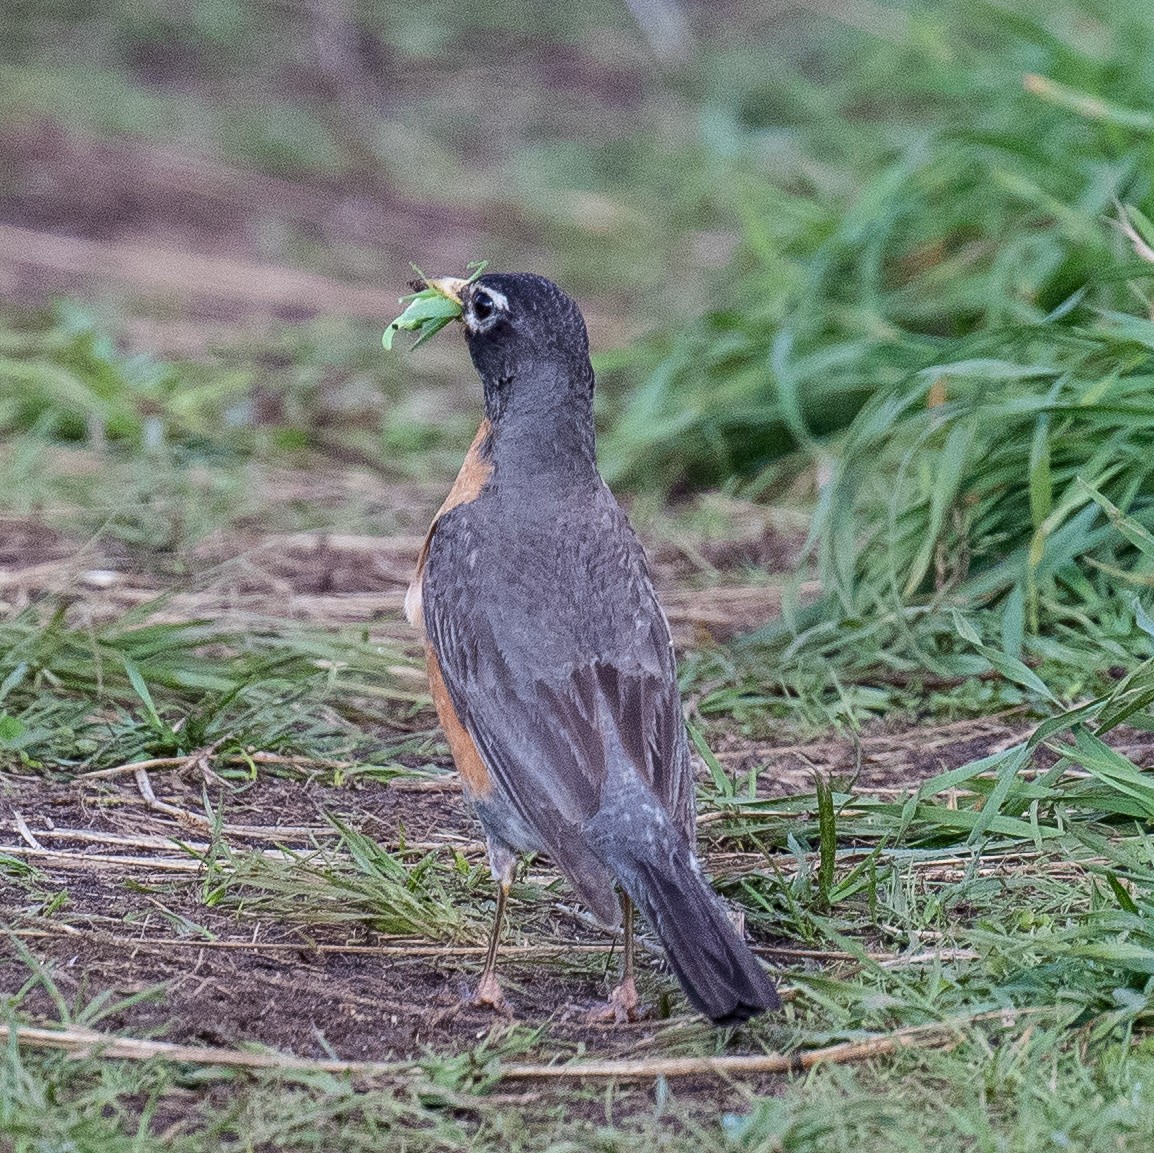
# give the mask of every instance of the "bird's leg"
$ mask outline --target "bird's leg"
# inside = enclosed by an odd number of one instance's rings
[[[634,978],[634,910],[632,901],[625,893],[621,897],[624,930],[623,957],[623,970],[620,982],[611,990],[607,1005],[590,1016],[592,1021],[623,1023],[638,1020],[639,1001]]]
[[[508,1007],[500,987],[496,974],[496,959],[504,921],[507,901],[512,879],[511,875],[499,877],[497,907],[483,971],[472,1000],[474,1005],[490,1007],[499,1011],[507,1011]]]
[[[610,992],[609,1003],[614,1012],[614,1019],[618,1023],[636,1020],[638,1015],[639,1000],[634,979],[634,910],[632,902],[628,895],[622,895],[622,905],[624,925],[623,970],[621,982]]]

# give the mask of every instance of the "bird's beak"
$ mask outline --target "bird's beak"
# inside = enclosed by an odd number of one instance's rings
[[[443,296],[459,305],[463,305],[461,294],[469,280],[453,277],[428,278],[427,284]]]

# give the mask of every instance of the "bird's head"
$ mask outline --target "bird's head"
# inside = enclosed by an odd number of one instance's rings
[[[468,281],[449,277],[432,279],[428,283],[443,295],[459,302],[471,357],[485,387],[487,409],[498,416],[515,396],[519,406],[535,408],[563,399],[564,393],[592,396],[593,376],[588,354],[588,338],[585,323],[576,302],[549,279],[530,273],[491,273]]]

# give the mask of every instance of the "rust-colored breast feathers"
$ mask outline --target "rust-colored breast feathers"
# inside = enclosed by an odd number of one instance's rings
[[[469,793],[475,797],[485,798],[492,790],[492,779],[471,737],[457,714],[446,686],[437,656],[431,643],[426,641],[425,647],[426,661],[432,696],[439,720],[444,731],[456,766]]]
[[[491,424],[484,419],[468,451],[454,484],[433,519],[418,557],[416,572],[407,592],[405,603],[406,617],[414,627],[424,629],[422,587],[430,544],[438,522],[449,510],[476,500],[492,475],[493,467],[486,453]],[[456,711],[446,685],[437,654],[430,640],[425,641],[426,664],[434,705],[457,768],[468,793],[482,799],[492,791],[492,780],[475,744]]]
[[[439,519],[453,508],[469,503],[478,497],[492,475],[493,466],[485,451],[491,430],[490,422],[486,418],[481,423],[449,493],[433,518],[419,554],[415,574],[406,593],[404,608],[406,618],[412,626],[423,630],[423,608],[422,585],[430,543]]]

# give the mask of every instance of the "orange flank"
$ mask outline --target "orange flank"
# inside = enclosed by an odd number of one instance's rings
[[[406,618],[412,626],[423,629],[422,581],[430,543],[439,519],[450,510],[460,505],[469,503],[478,497],[492,475],[493,465],[483,452],[491,431],[489,419],[483,419],[449,493],[435,515],[427,533],[418,557],[416,572],[407,592],[404,606]]]
[[[491,428],[489,420],[483,419],[450,491],[433,519],[433,526],[441,516],[458,505],[469,503],[478,497],[492,475],[493,465],[484,454],[483,449],[490,436]]]
[[[435,650],[430,642],[425,643],[426,663],[432,696],[438,717],[447,739],[455,763],[467,791],[474,797],[484,798],[491,792],[493,785],[488,771],[471,737],[457,714],[446,686]]]
[[[405,612],[410,624],[423,630],[422,586],[429,547],[439,519],[452,509],[476,499],[492,476],[493,466],[484,451],[491,429],[488,419],[482,421],[451,490],[434,517],[418,557],[417,568],[405,599]],[[453,759],[468,792],[475,797],[486,797],[492,790],[491,778],[472,739],[457,714],[447,689],[436,652],[431,642],[425,641],[426,664],[434,706],[450,747]]]

